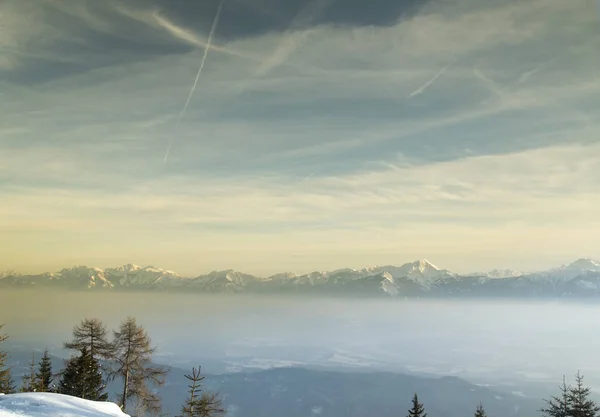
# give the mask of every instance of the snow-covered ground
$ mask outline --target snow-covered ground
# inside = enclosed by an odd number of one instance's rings
[[[120,408],[116,404],[108,402],[96,402],[59,394],[43,393],[22,393],[8,395],[0,394],[0,417],[128,417],[128,415],[121,412]]]

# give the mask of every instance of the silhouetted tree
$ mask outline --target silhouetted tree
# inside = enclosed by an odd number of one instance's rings
[[[14,393],[16,388],[12,379],[11,368],[7,366],[6,362],[9,356],[4,351],[0,350],[0,393],[9,394]],[[9,338],[6,334],[0,334],[0,344]],[[0,330],[2,329],[4,325],[0,325]]]
[[[64,348],[75,350],[79,352],[85,347],[88,351],[90,355],[96,359],[112,359],[114,351],[114,346],[107,340],[108,332],[105,325],[99,319],[88,319],[86,318],[73,328],[73,341],[64,343]]]
[[[424,408],[423,404],[420,403],[418,399],[418,395],[416,393],[413,395],[412,402],[412,408],[408,410],[408,417],[426,417],[427,413],[424,412]]]
[[[64,371],[58,387],[58,392],[62,394],[74,396],[85,399],[96,401],[106,401],[109,395],[103,392],[106,386],[103,381],[98,362],[88,351],[86,347],[82,347],[80,356],[70,359]]]
[[[182,417],[217,417],[222,416],[226,413],[222,405],[222,401],[219,395],[215,393],[210,393],[206,392],[201,389],[201,383],[204,377],[200,375],[201,367],[193,368],[191,375],[184,375],[191,383],[189,386],[189,396],[185,404],[182,408]]]
[[[113,373],[113,377],[120,377],[123,382],[123,390],[118,399],[122,409],[126,411],[128,399],[136,399],[138,403],[138,409],[155,413],[159,413],[161,406],[159,397],[149,389],[148,382],[158,386],[162,385],[167,371],[159,367],[152,367],[152,356],[156,350],[151,345],[151,340],[142,326],[139,326],[134,318],[129,317],[122,323],[118,332],[114,332],[114,340],[116,369]]]
[[[46,349],[38,365],[38,370],[35,376],[37,384],[38,391],[43,392],[52,392],[53,388],[52,384],[54,377],[52,371],[52,366],[51,361],[48,350]]]
[[[559,396],[554,396],[547,400],[543,400],[547,403],[547,407],[540,410],[545,416],[550,417],[567,417],[571,416],[571,408],[570,393],[571,387],[567,386],[565,376],[563,376],[563,380],[562,385],[559,386],[560,392]]]
[[[589,399],[590,392],[591,392],[589,387],[584,386],[583,381],[583,377],[579,371],[575,378],[575,386],[570,389],[568,393],[568,400],[570,404],[570,417],[596,417],[600,409],[595,402]]]
[[[480,403],[477,407],[475,413],[474,412],[474,417],[487,417],[487,416],[484,409],[482,404]]]
[[[23,376],[22,381],[22,385],[20,389],[21,392],[34,392],[38,391],[38,386],[36,376],[36,371],[35,354],[33,351],[31,360],[29,363],[29,372]]]

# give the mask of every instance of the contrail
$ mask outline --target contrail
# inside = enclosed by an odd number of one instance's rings
[[[184,106],[179,114],[175,129],[178,128],[186,112],[197,85],[205,64],[208,53],[211,47],[212,39],[216,30],[222,9],[225,0],[221,0],[218,7],[213,24],[210,31],[204,51],[200,66],[195,79]],[[174,139],[174,136],[172,136],[169,141],[167,149],[165,155],[163,163],[164,165],[167,162]]]
[[[305,177],[302,181],[299,182],[300,185],[305,183],[305,182],[310,180],[314,175],[321,171],[322,167],[320,167],[317,169],[309,175]]]
[[[317,171],[312,172],[311,174],[306,177],[300,182],[301,184],[307,181],[315,175]]]
[[[483,82],[489,90],[498,96],[498,97],[503,98],[505,97],[504,93],[502,90],[495,81],[489,78],[478,69],[474,67],[473,72],[473,74]]]
[[[439,78],[451,67],[454,65],[455,61],[453,61],[445,67],[440,70],[436,75],[420,87],[411,93],[407,98],[411,98],[421,94]]]
[[[555,58],[551,60],[543,63],[534,69],[523,73],[519,78],[518,82],[519,84],[527,82],[530,77],[535,74],[543,70],[556,62],[557,58]]]
[[[534,69],[523,73],[521,75],[519,78],[518,83],[524,83],[533,75],[539,72],[542,68],[543,67],[538,67]]]

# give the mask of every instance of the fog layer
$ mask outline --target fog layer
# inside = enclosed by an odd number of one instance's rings
[[[581,368],[592,388],[600,388],[600,366],[597,361],[597,353],[600,349],[600,306],[580,303],[537,302],[417,301],[374,301],[238,296],[171,295],[167,294],[34,292],[36,291],[3,291],[0,295],[0,321],[11,338],[7,345],[11,348],[49,348],[59,355],[62,342],[69,339],[72,326],[85,317],[99,317],[111,328],[116,328],[121,320],[133,315],[148,331],[158,348],[157,361],[175,365],[203,364],[209,372],[224,372],[245,369],[262,369],[275,366],[300,366],[363,369],[381,369],[430,374],[454,375],[479,383],[520,385],[535,382],[555,384],[565,374],[572,374]]]

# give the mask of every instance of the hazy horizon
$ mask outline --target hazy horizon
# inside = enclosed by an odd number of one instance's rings
[[[556,386],[563,374],[572,375],[580,368],[595,392],[600,392],[600,370],[595,359],[600,342],[597,317],[600,306],[592,303],[520,300],[466,301],[460,300],[415,300],[394,302],[327,298],[311,299],[306,298],[235,295],[199,295],[143,293],[103,293],[36,291],[29,289],[0,292],[0,305],[7,307],[3,311],[4,332],[11,335],[4,348],[20,344],[24,347],[50,348],[53,353],[65,355],[61,344],[70,337],[72,327],[84,318],[99,318],[112,330],[129,315],[145,327],[157,347],[156,362],[185,367],[201,363],[209,373],[291,366],[383,371],[457,376],[475,383],[514,386],[533,384]],[[30,305],[45,305],[45,310],[30,309]]]

